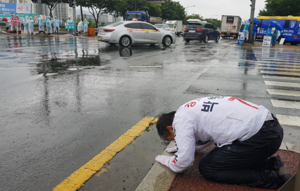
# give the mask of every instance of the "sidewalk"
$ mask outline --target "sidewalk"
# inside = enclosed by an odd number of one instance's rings
[[[269,189],[260,189],[234,185],[222,184],[217,183],[207,180],[200,175],[198,168],[198,164],[203,157],[215,147],[211,146],[203,150],[197,151],[195,154],[195,158],[194,165],[187,170],[182,173],[177,174],[173,172],[169,169],[162,165],[156,162],[152,168],[139,186],[135,191],[168,191],[184,191],[188,190],[195,191],[273,191]],[[283,142],[279,151],[273,155],[279,155],[289,170],[293,175],[297,173],[300,155],[300,147],[293,145],[287,144]],[[174,142],[171,142],[168,148],[174,146]],[[164,152],[163,155],[171,155],[168,153]]]
[[[45,34],[40,34],[36,31],[35,30],[34,35],[29,35],[26,33],[22,31],[22,33],[20,34],[7,32],[5,31],[0,31],[0,35],[2,34],[14,36],[21,36],[38,37],[50,38],[53,37],[70,37],[70,35],[68,35],[68,31],[61,31],[60,30],[59,35],[57,35],[53,33],[51,35]],[[92,36],[87,36],[87,34],[86,34],[80,33],[82,34],[74,35],[72,36],[75,37],[79,37],[83,36],[90,37],[94,37]]]

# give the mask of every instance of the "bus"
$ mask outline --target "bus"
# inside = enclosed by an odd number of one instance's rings
[[[257,32],[256,39],[263,39],[265,35],[269,25],[271,21],[275,21],[281,24],[283,28],[283,31],[280,31],[280,37],[279,35],[278,40],[279,42],[281,38],[285,38],[285,43],[289,43],[292,45],[296,45],[300,43],[300,16],[296,17],[292,16],[258,16],[260,17],[256,17],[256,18],[261,20],[261,24],[257,26]]]

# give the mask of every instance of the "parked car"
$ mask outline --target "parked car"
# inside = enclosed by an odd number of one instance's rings
[[[176,43],[176,38],[175,34],[170,31],[164,30],[160,30],[153,25],[145,22],[135,21],[122,21],[110,25],[98,28],[98,40],[104,42],[114,45],[119,44],[124,47],[128,47],[132,44],[162,44],[166,47]]]
[[[203,21],[196,19],[188,19],[187,22],[186,28],[184,28],[184,32],[183,37],[186,42],[190,42],[190,40],[199,40],[201,43],[202,41],[206,43],[210,40],[216,40],[214,41],[218,43],[220,38],[220,32],[211,24],[205,21]]]
[[[169,25],[165,24],[155,24],[155,28],[156,27],[159,29],[169,30],[170,31]]]

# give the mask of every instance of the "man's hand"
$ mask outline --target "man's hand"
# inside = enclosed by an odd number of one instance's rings
[[[166,152],[171,153],[177,152],[177,147],[171,147],[173,148],[168,148],[167,147]]]
[[[156,161],[168,167],[169,167],[169,162],[171,157],[169,156],[162,155],[158,155],[155,159]]]

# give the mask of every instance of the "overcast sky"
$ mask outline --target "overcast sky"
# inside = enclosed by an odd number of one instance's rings
[[[188,7],[188,15],[190,15],[194,13],[199,14],[205,18],[217,18],[220,20],[222,15],[235,15],[240,16],[243,20],[251,18],[250,17],[251,6],[250,8],[251,1],[249,0],[175,0],[173,1],[177,1],[186,8],[187,6],[191,6],[195,5],[195,7]],[[256,0],[255,18],[257,15],[258,17],[259,10],[260,10],[264,9],[265,5],[265,0]]]

